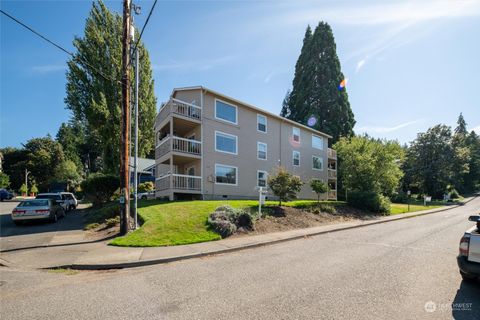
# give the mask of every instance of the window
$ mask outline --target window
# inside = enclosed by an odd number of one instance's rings
[[[257,158],[263,160],[267,160],[267,143],[257,142]]]
[[[300,166],[300,152],[296,151],[293,151],[293,166]]]
[[[237,169],[236,167],[224,165],[216,164],[215,167],[215,182],[218,184],[226,184],[237,185]]]
[[[219,100],[215,100],[215,118],[235,124],[237,124],[237,107],[224,102]]]
[[[323,158],[315,156],[313,156],[312,159],[313,159],[312,168],[315,170],[323,170]]]
[[[293,140],[295,142],[300,142],[300,129],[295,127],[291,128],[294,130],[292,130]]]
[[[257,171],[257,186],[260,187],[266,187],[267,185],[267,177],[268,173],[265,171],[259,171],[261,170]]]
[[[323,150],[323,139],[321,137],[314,135],[312,135],[312,148],[314,148],[318,149]]]
[[[237,136],[232,135],[216,131],[215,134],[215,150],[218,151],[233,154],[237,154]]]
[[[257,130],[261,132],[267,132],[267,120],[266,116],[265,116],[258,114],[257,117]]]

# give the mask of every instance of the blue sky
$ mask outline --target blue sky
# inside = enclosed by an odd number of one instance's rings
[[[332,25],[343,72],[348,79],[347,91],[357,121],[355,131],[404,142],[412,141],[417,133],[439,123],[454,125],[459,113],[463,112],[469,127],[480,133],[480,86],[477,78],[480,73],[480,1],[463,0],[381,1],[160,1],[144,34],[144,41],[150,52],[154,72],[155,90],[159,102],[166,100],[174,87],[202,85],[278,114],[286,91],[291,87],[295,65],[307,24],[314,26],[323,19]],[[64,104],[66,55],[1,15],[0,28],[1,35],[0,60],[0,146],[19,146],[28,139],[48,134],[55,135],[60,124],[70,118]],[[85,21],[91,6],[91,1],[1,1],[1,8],[72,51],[72,37],[82,35]],[[153,1],[137,1],[144,13],[135,20],[141,26]],[[106,1],[110,9],[120,12],[122,3],[118,1]]]

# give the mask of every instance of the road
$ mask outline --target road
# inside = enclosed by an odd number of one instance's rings
[[[87,271],[71,274],[29,270],[12,270],[3,266],[0,277],[1,319],[7,319],[408,319],[480,319],[480,283],[466,283],[461,280],[455,260],[461,235],[472,224],[466,220],[469,215],[480,212],[480,197],[465,206],[440,213],[317,236],[239,252],[148,267],[104,272]]]
[[[25,225],[17,226],[13,223],[10,216],[11,212],[19,202],[17,201],[0,202],[0,251],[14,250],[20,248],[35,247],[50,244],[54,238],[64,235],[70,237],[74,234],[82,235],[83,225],[83,217],[74,211],[68,212],[66,218],[60,218],[57,223],[52,223],[48,221],[37,221],[29,222]]]

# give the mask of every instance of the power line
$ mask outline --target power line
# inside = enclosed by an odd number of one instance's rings
[[[0,12],[15,22],[28,30],[44,40],[57,48],[72,57],[73,59],[83,63],[91,69],[107,80],[114,81],[118,81],[114,79],[105,75],[100,71],[94,67],[89,63],[81,58],[77,57],[71,52],[60,45],[49,39],[32,28],[11,15],[0,9]]]
[[[133,53],[135,53],[137,49],[137,47],[142,37],[144,31],[154,10],[157,3],[157,0],[155,0],[152,6],[145,22],[145,23],[142,28],[138,39],[135,44],[133,49]]]

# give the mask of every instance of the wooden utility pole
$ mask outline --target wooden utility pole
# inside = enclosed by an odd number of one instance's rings
[[[120,184],[121,194],[123,201],[121,205],[121,215],[120,230],[121,234],[126,234],[130,229],[130,204],[129,175],[129,169],[130,121],[130,78],[128,66],[130,62],[130,27],[131,21],[130,0],[123,0],[123,24],[122,47],[122,112],[121,135],[120,172]]]

